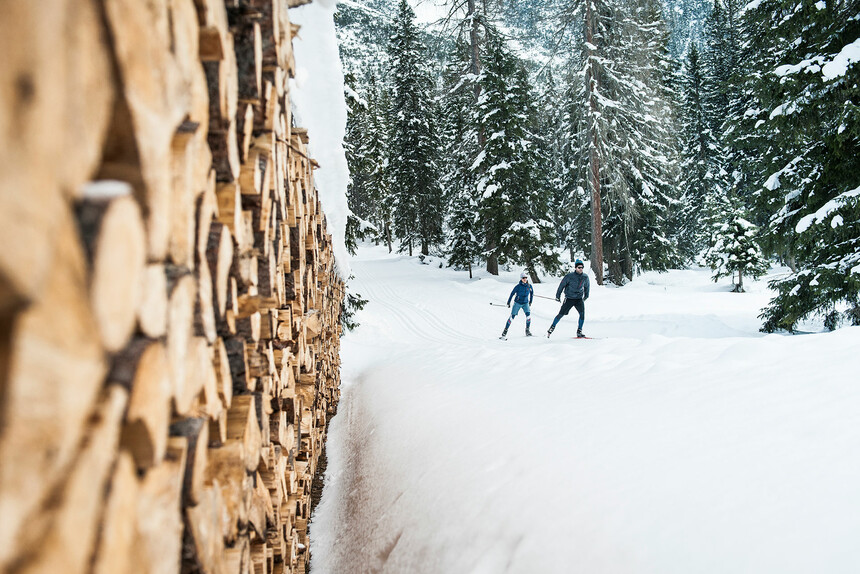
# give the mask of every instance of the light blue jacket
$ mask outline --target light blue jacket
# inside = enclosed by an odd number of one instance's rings
[[[508,305],[510,305],[511,298],[513,298],[516,294],[515,302],[522,305],[527,302],[531,306],[533,298],[533,286],[529,283],[523,284],[521,280],[513,289],[508,299]]]

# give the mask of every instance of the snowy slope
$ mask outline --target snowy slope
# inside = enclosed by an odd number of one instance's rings
[[[574,340],[575,316],[563,320],[552,337],[523,338],[524,316],[517,317],[508,342],[498,340],[508,309],[488,305],[506,300],[517,273],[469,280],[466,274],[370,247],[353,259],[354,289],[371,300],[359,317],[361,327],[343,339],[344,397],[330,427],[326,487],[311,526],[313,574],[349,572],[434,573],[723,573],[860,572],[860,388],[854,380],[860,366],[860,328],[799,336],[761,335],[756,316],[769,297],[760,282],[747,294],[728,294],[726,282],[714,285],[704,270],[642,276],[623,289],[593,287],[584,331],[598,340]],[[543,336],[559,305],[537,297],[533,309],[532,331]],[[557,280],[534,286],[537,294],[553,298]]]

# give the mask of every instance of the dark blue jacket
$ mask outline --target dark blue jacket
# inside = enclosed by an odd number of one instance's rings
[[[569,299],[580,299],[585,300],[589,297],[590,285],[590,281],[588,276],[584,271],[580,274],[574,271],[567,274],[563,279],[557,290],[556,299],[560,298],[562,291],[564,291],[565,297]]]
[[[527,302],[531,306],[533,298],[533,288],[531,284],[527,283],[523,283],[520,281],[513,289],[508,299],[508,305],[510,305],[511,298],[513,298],[516,294],[515,302],[522,305]]]

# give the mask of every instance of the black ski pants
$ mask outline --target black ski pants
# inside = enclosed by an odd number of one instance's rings
[[[576,308],[579,314],[578,330],[582,330],[584,324],[585,314],[584,299],[574,299],[566,298],[563,303],[558,314],[553,321],[553,327],[557,324],[563,316],[566,316],[572,308]]]

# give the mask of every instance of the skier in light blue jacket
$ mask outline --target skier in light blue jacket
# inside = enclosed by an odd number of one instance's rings
[[[526,317],[526,336],[532,336],[530,329],[530,306],[533,300],[534,293],[532,285],[529,282],[529,275],[525,272],[521,272],[520,281],[513,289],[508,299],[507,304],[511,308],[511,299],[514,298],[514,305],[510,316],[502,333],[501,338],[505,338],[512,321],[517,315],[520,309],[523,309]]]

